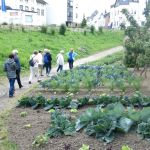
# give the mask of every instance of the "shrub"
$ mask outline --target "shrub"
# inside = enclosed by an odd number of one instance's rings
[[[123,30],[127,29],[126,28],[125,23],[121,23],[120,25],[120,29]]]
[[[84,36],[88,35],[87,34],[87,31],[85,29],[84,31]]]
[[[65,35],[66,30],[66,26],[63,24],[62,23],[59,29],[60,36],[61,35]]]
[[[2,25],[8,25],[8,23],[7,22],[3,22]]]
[[[41,29],[41,33],[47,33],[47,31],[48,27],[46,26],[42,26]]]
[[[94,34],[95,31],[95,27],[92,25],[90,28],[91,33]]]
[[[84,16],[83,19],[81,23],[81,28],[82,28],[86,27],[87,23],[87,21]]]
[[[103,28],[101,27],[98,28],[99,33],[103,33]]]
[[[12,32],[13,28],[13,24],[10,24],[9,27],[9,31]]]
[[[51,35],[55,35],[55,28],[51,28],[50,33]]]
[[[24,32],[25,32],[25,27],[23,26],[21,26],[21,31]]]

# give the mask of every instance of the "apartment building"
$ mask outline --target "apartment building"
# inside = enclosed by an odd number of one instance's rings
[[[0,23],[7,22],[5,23],[12,24],[30,25],[34,25],[36,26],[41,25],[45,25],[46,23],[46,7],[47,3],[43,0],[15,0],[15,2],[11,0],[5,0],[6,8],[6,12],[4,12],[0,10]]]
[[[50,25],[52,24],[55,25],[65,24],[69,26],[71,25],[72,27],[72,25],[76,26],[77,24],[81,23],[81,22],[83,18],[83,13],[81,7],[80,9],[79,1],[81,0],[49,0],[47,7],[47,24]]]
[[[139,25],[143,25],[145,21],[145,18],[143,14],[145,6],[146,6],[146,0],[117,0],[114,2],[116,3],[112,5],[110,11],[110,21],[112,25],[112,28],[119,28],[121,23],[125,23],[128,27],[129,23],[126,19],[124,15],[123,15],[121,11],[123,10],[121,9],[127,9],[133,16],[138,23]]]

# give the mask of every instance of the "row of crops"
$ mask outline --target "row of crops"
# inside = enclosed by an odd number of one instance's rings
[[[112,141],[117,133],[125,133],[129,132],[132,128],[136,129],[139,134],[144,138],[150,138],[150,131],[149,133],[150,125],[150,106],[150,97],[145,96],[140,93],[141,92],[137,92],[130,97],[126,96],[114,96],[103,94],[99,96],[91,98],[87,97],[73,99],[71,94],[65,97],[59,98],[54,98],[48,99],[40,95],[39,96],[25,97],[18,101],[18,107],[32,107],[33,109],[42,107],[51,113],[51,124],[48,130],[39,138],[45,138],[46,140],[49,136],[51,138],[55,137],[64,136],[62,135],[71,136],[75,134],[75,133],[84,130],[85,134],[96,138],[96,139],[104,141],[108,143]],[[84,112],[74,116],[66,114],[60,110],[63,108],[68,109],[72,113],[77,113],[79,109],[86,105],[89,106],[95,106],[95,108],[89,108]],[[35,139],[34,145],[38,145],[43,144],[36,141]],[[44,140],[39,140],[42,141]]]
[[[121,65],[107,65],[103,66],[81,66],[73,70],[69,71],[63,71],[62,73],[52,77],[51,79],[41,82],[41,87],[48,89],[59,89],[66,92],[77,92],[81,89],[86,89],[91,90],[91,89],[104,87],[109,89],[112,91],[115,89],[120,90],[118,91],[125,92],[128,88],[135,90],[135,91],[140,89],[141,82],[141,78],[138,77],[133,74],[133,72],[129,71],[128,70],[125,66]]]

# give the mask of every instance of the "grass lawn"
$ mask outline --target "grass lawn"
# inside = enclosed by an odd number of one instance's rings
[[[2,69],[3,64],[9,53],[11,53],[12,49],[18,49],[22,67],[23,69],[27,69],[28,67],[29,56],[32,54],[33,50],[42,50],[46,48],[50,49],[52,54],[53,60],[53,65],[55,65],[56,61],[56,56],[58,52],[62,49],[64,49],[66,53],[69,51],[69,48],[73,47],[78,54],[77,59],[80,58],[84,57],[97,52],[110,48],[117,46],[122,44],[123,34],[124,33],[120,31],[116,31],[106,30],[101,34],[96,33],[94,34],[89,33],[85,36],[83,33],[67,31],[65,36],[59,35],[57,31],[54,36],[48,33],[44,34],[39,31],[31,31],[23,32],[15,30],[9,31],[0,29],[0,44],[1,42],[0,51],[0,75],[4,74],[3,73]]]
[[[106,65],[115,63],[120,62],[118,63],[123,63],[124,51],[120,51],[122,52],[118,52],[111,55],[109,55],[99,60],[89,63],[87,64],[90,65],[101,65],[99,66],[104,65],[106,64]]]

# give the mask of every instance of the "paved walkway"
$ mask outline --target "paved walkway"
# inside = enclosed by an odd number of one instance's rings
[[[14,100],[15,99],[19,96],[24,94],[25,93],[29,90],[32,89],[33,85],[36,85],[34,84],[38,82],[35,80],[33,80],[33,82],[32,86],[28,84],[28,78],[27,76],[22,78],[22,83],[24,87],[21,89],[18,88],[18,85],[16,85],[16,93],[14,98],[8,98],[8,84],[5,79],[1,81],[0,82],[0,111],[2,111],[6,108],[9,107],[9,106]],[[94,61],[98,60],[108,55],[110,55],[116,52],[118,52],[124,49],[123,48],[122,46],[121,46],[120,46],[106,50],[102,52],[97,53],[88,57],[77,60],[74,62],[74,66],[78,66],[84,64]],[[51,76],[52,75],[56,74],[56,68],[53,68],[51,72]],[[69,69],[68,68],[68,64],[65,64],[64,67],[65,70]],[[48,77],[42,77],[41,80],[43,79],[43,80],[47,78]]]

